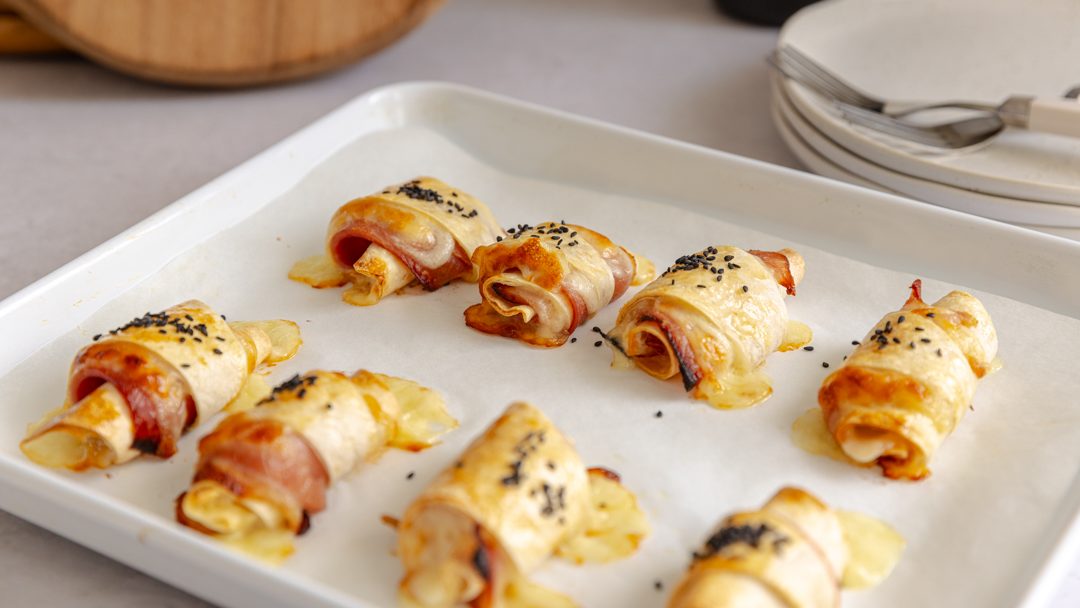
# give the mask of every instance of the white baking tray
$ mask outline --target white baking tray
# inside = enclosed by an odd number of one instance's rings
[[[1073,413],[1080,387],[1072,344],[1080,333],[1080,244],[447,84],[394,85],[364,95],[0,304],[0,384],[0,507],[212,602],[230,606],[390,606],[401,568],[391,553],[394,535],[377,521],[382,513],[398,514],[416,493],[513,399],[532,399],[576,441],[587,463],[614,467],[639,495],[655,530],[635,557],[612,565],[577,567],[553,563],[536,576],[590,606],[661,606],[710,526],[732,510],[757,506],[782,484],[800,484],[838,507],[864,510],[892,522],[910,540],[907,552],[893,576],[876,590],[845,594],[848,606],[1037,606],[1046,603],[1078,552],[1076,517],[1080,503],[1080,414]],[[286,566],[266,568],[172,522],[172,500],[190,480],[199,431],[181,441],[181,453],[168,463],[144,459],[109,472],[78,475],[43,470],[23,459],[16,445],[26,425],[62,399],[69,360],[93,333],[188,297],[201,297],[232,318],[291,317],[300,323],[307,343],[299,356],[275,370],[275,380],[312,367],[367,368],[415,378],[442,391],[462,425],[443,445],[421,454],[393,453],[341,482]],[[434,174],[488,202],[505,225],[562,218],[595,227],[664,265],[680,253],[723,242],[766,249],[794,245],[807,255],[808,278],[791,304],[792,315],[815,328],[817,351],[775,354],[767,367],[777,386],[774,398],[752,410],[725,413],[688,400],[677,385],[659,383],[638,372],[609,370],[607,350],[594,348],[590,325],[611,326],[617,306],[607,308],[562,350],[539,350],[465,329],[460,312],[477,298],[474,285],[454,284],[434,294],[396,296],[369,310],[349,307],[332,291],[315,291],[284,279],[290,262],[318,250],[328,216],[344,200],[418,174]],[[961,284],[985,298],[1001,330],[1005,370],[982,384],[972,413],[933,462],[934,476],[918,484],[888,482],[879,475],[806,454],[791,445],[787,429],[794,417],[813,406],[824,360],[835,363],[882,314],[901,304],[913,276],[926,278],[928,298]]]

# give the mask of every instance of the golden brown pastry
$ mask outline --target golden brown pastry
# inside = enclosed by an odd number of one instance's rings
[[[257,373],[294,355],[301,345],[299,329],[291,320],[230,323],[203,303],[193,299],[158,313],[148,313],[112,331],[94,336],[94,343],[79,351],[69,373],[67,403],[30,427],[20,446],[26,457],[43,466],[81,470],[91,467],[103,468],[130,460],[142,452],[166,459],[176,453],[176,444],[183,432],[219,412],[230,402],[256,399],[269,389]]]
[[[327,488],[359,465],[376,459],[388,446],[417,451],[433,446],[436,439],[457,426],[439,394],[410,381],[361,370],[350,376],[339,372],[315,371],[296,376],[275,388],[270,396],[251,409],[232,414],[199,443],[200,456],[191,488],[177,499],[177,517],[180,522],[263,559],[274,562],[291,554],[293,538],[308,529],[309,517],[325,509]]]
[[[718,246],[681,257],[672,266],[628,301],[620,310],[615,327],[604,335],[613,351],[613,365],[622,367],[635,366],[663,381],[680,375],[687,392],[717,408],[738,408],[751,406],[772,395],[771,382],[762,369],[769,354],[798,348],[811,341],[812,333],[806,325],[789,319],[784,296],[793,295],[804,274],[804,259],[790,248],[779,252],[744,250],[731,246]]]
[[[910,298],[900,310],[887,314],[863,340],[839,369],[826,378],[819,392],[818,399],[829,431],[847,456],[859,463],[878,463],[888,478],[917,480],[929,476],[928,462],[946,437],[953,432],[971,403],[978,380],[993,370],[998,346],[996,332],[988,312],[976,297],[961,291],[952,291],[930,306],[922,301],[920,279],[912,284]]]
[[[857,514],[833,510],[805,491],[788,487],[781,489],[762,509],[730,515],[695,554],[690,568],[668,602],[668,608],[834,608],[840,605],[840,589],[872,586],[887,577],[899,558],[905,543],[898,534],[882,522]]]
[[[289,273],[289,277],[317,288],[334,287],[351,284],[343,294],[344,301],[356,305],[371,305],[416,280],[427,290],[435,290],[455,279],[476,281],[476,271],[470,258],[475,250],[505,234],[486,205],[469,195],[434,178],[422,177],[346,203],[333,215],[328,228],[325,253],[298,262]]]
[[[649,527],[632,494],[621,485],[617,476],[604,469],[586,469],[569,440],[534,406],[516,402],[409,506],[398,528],[398,554],[407,572],[399,587],[401,606],[426,607],[529,605],[542,606],[573,606],[568,598],[530,583],[525,577],[553,554],[575,561],[609,561],[631,555]]]
[[[512,230],[512,236],[494,244],[478,248],[472,260],[479,269],[481,302],[465,310],[466,324],[483,332],[519,339],[533,345],[551,347],[563,345],[573,331],[602,308],[622,295],[630,285],[640,284],[651,279],[654,273],[652,264],[617,245],[601,234],[578,225],[550,222],[534,226],[521,225]]]

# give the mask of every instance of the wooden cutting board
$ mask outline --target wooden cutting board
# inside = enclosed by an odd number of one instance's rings
[[[443,0],[1,0],[33,26],[62,45],[114,69],[143,78],[177,84],[226,87],[269,83],[308,76],[343,66],[380,49],[407,33],[442,4]]]

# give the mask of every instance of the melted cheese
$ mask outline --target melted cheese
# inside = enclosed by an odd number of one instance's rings
[[[506,608],[574,608],[578,605],[571,599],[564,595],[537,584],[522,576],[515,576],[507,586],[502,597],[502,605]]]
[[[844,540],[848,548],[850,557],[842,576],[842,584],[845,588],[860,589],[875,586],[888,577],[898,562],[907,542],[897,531],[887,524],[873,517],[849,511],[837,511],[837,516],[843,530]]]
[[[319,289],[342,286],[348,283],[349,278],[344,269],[340,268],[325,252],[301,260],[295,263],[289,271],[288,278],[292,280],[304,283]]]
[[[293,533],[281,517],[277,507],[256,498],[241,498],[216,482],[204,480],[194,484],[182,497],[180,507],[185,517],[228,546],[244,553],[271,563],[280,563],[293,552]]]
[[[813,408],[807,410],[794,421],[791,430],[791,439],[796,446],[809,453],[830,458],[842,462],[851,462],[829,431],[819,408]]]
[[[437,445],[439,437],[458,427],[458,421],[449,414],[444,400],[437,392],[406,379],[377,374],[378,378],[385,383],[397,402],[399,410],[394,430],[388,443],[391,447],[413,451],[418,451]]]
[[[555,549],[555,555],[576,563],[603,563],[621,559],[633,554],[649,531],[649,524],[634,495],[620,483],[597,471],[589,471],[590,507],[584,530]]]

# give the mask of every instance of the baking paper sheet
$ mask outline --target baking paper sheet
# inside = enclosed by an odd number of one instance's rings
[[[815,404],[820,383],[882,315],[901,306],[914,276],[870,266],[653,201],[622,197],[500,173],[432,131],[408,126],[365,137],[331,157],[290,192],[238,226],[213,235],[107,306],[78,329],[35,354],[2,380],[0,451],[15,456],[25,426],[62,401],[70,358],[95,334],[187,298],[201,298],[233,320],[288,318],[300,323],[305,343],[300,355],[273,371],[274,382],[309,369],[372,370],[411,378],[442,392],[461,425],[442,445],[420,454],[392,452],[338,484],[285,568],[355,596],[359,605],[392,606],[401,569],[392,553],[396,537],[379,519],[382,514],[400,515],[412,498],[511,402],[525,399],[539,406],[574,440],[587,464],[612,467],[638,495],[654,530],[634,557],[614,564],[582,567],[551,561],[535,578],[591,607],[661,606],[711,527],[731,511],[757,507],[785,483],[804,487],[835,507],[863,511],[888,521],[907,538],[909,546],[894,574],[877,589],[844,593],[845,606],[992,606],[1004,601],[1046,537],[1044,530],[1066,494],[1080,463],[1079,321],[978,291],[998,327],[1004,369],[981,382],[971,411],[932,461],[933,476],[920,483],[889,482],[874,469],[861,469],[805,453],[791,444],[790,423]],[[625,296],[577,331],[578,342],[547,351],[474,331],[463,325],[463,309],[480,299],[475,284],[456,283],[433,294],[413,291],[365,309],[345,305],[338,290],[315,290],[285,278],[293,261],[320,251],[328,217],[346,200],[424,173],[438,177],[486,201],[504,225],[562,219],[592,227],[664,268],[680,255],[719,243],[762,249],[797,248],[806,257],[806,278],[789,304],[790,314],[813,327],[815,350],[773,354],[767,366],[776,392],[766,403],[744,411],[719,411],[687,398],[678,380],[662,383],[639,371],[611,369],[608,347],[594,348],[593,325],[609,330]],[[178,456],[167,462],[144,459],[111,471],[61,475],[171,521],[174,499],[190,481],[198,437],[213,428],[210,423],[183,439]],[[931,302],[953,287],[924,277],[924,297]]]

